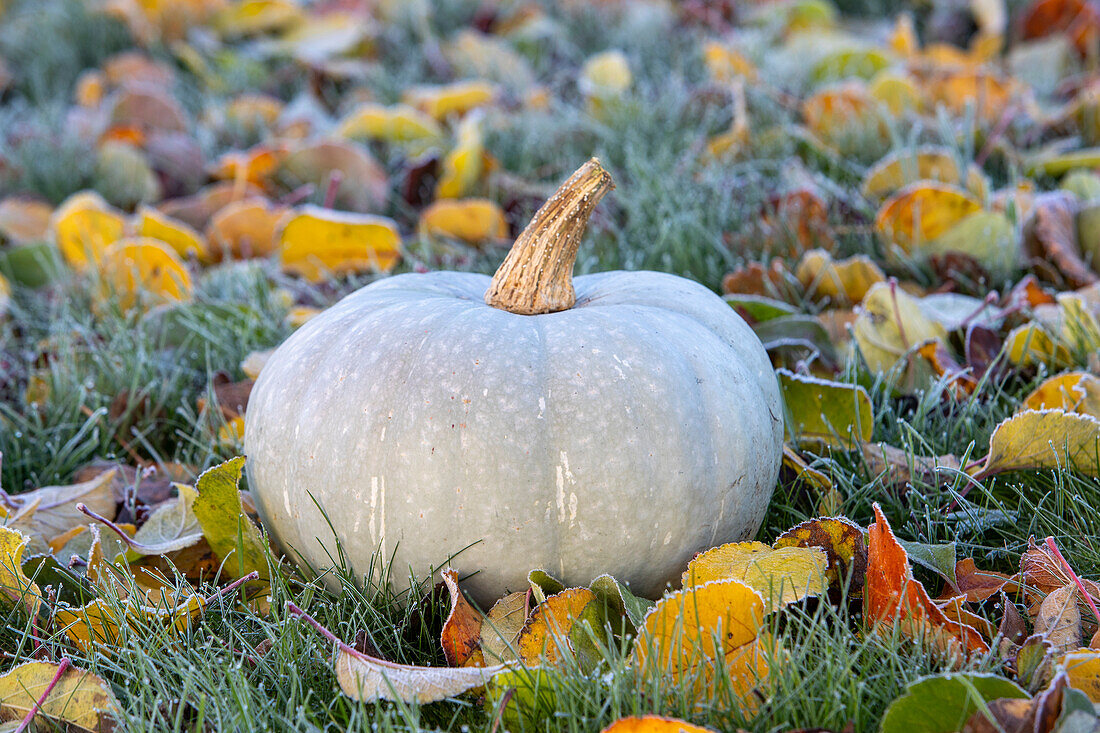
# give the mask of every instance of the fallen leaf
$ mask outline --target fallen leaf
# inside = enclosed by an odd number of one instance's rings
[[[240,578],[254,571],[258,573],[260,579],[267,580],[270,572],[266,554],[267,544],[260,532],[244,512],[238,487],[245,459],[240,456],[209,469],[199,476],[196,482],[197,497],[192,505],[194,513],[212,550],[224,561],[223,569],[232,576]]]
[[[53,207],[44,201],[24,196],[9,196],[0,201],[0,236],[9,244],[27,244],[43,240],[48,236]]]
[[[357,107],[340,121],[334,133],[341,137],[354,139],[375,140],[391,143],[405,143],[414,142],[426,144],[437,143],[443,139],[445,133],[443,128],[434,117],[407,104],[385,106],[374,103],[367,103]],[[418,145],[416,151],[423,152],[423,145]]]
[[[766,601],[765,610],[771,612],[807,597],[815,597],[825,592],[829,582],[826,576],[828,558],[824,550],[818,547],[805,547],[793,546],[774,548],[759,542],[739,542],[726,544],[703,552],[691,560],[681,579],[683,588],[698,587],[712,581],[732,579],[741,581],[758,591]]]
[[[88,523],[88,518],[76,508],[80,502],[111,519],[115,518],[117,506],[113,485],[116,475],[115,470],[107,470],[86,481],[70,485],[42,487],[33,491],[13,496],[3,495],[3,501],[8,511],[8,517],[4,520],[9,527],[50,540]]]
[[[953,474],[961,470],[961,465],[957,457],[951,455],[933,456],[923,456],[882,443],[865,443],[860,446],[862,456],[867,466],[869,474],[880,479],[885,487],[906,487],[917,481],[934,486],[938,486],[953,481]]]
[[[633,655],[641,681],[658,679],[676,684],[691,681],[695,700],[711,699],[719,688],[718,670],[724,666],[733,693],[744,714],[753,715],[760,701],[751,693],[767,677],[772,640],[759,632],[764,616],[764,601],[760,593],[738,580],[721,580],[677,591],[662,598],[648,615],[633,648]]]
[[[1089,285],[1100,281],[1100,277],[1083,261],[1080,245],[1077,240],[1075,221],[1077,203],[1072,194],[1058,191],[1040,195],[1024,228],[1024,243],[1029,255],[1051,262],[1060,276],[1073,288]]]
[[[484,666],[484,657],[480,647],[483,620],[481,614],[468,602],[458,586],[457,573],[448,567],[442,573],[442,578],[449,594],[451,607],[441,632],[441,643],[446,661],[451,667]]]
[[[899,629],[908,636],[919,637],[927,633],[940,645],[953,652],[962,651],[965,655],[988,652],[988,646],[976,629],[948,619],[940,609],[934,605],[923,585],[912,577],[907,554],[894,535],[877,502],[874,506],[876,521],[870,525],[868,533],[868,569],[864,595],[866,619],[869,625],[900,623]]]
[[[629,590],[627,586],[608,574],[596,577],[589,586],[598,599],[606,605],[607,610],[625,621],[624,626],[620,629],[615,627],[615,618],[608,618],[612,623],[613,631],[621,635],[628,634],[635,637],[638,629],[644,622],[645,615],[655,606],[653,602],[636,596]]]
[[[835,487],[827,475],[809,466],[806,461],[785,442],[783,450],[782,466],[792,471],[797,478],[806,482],[815,489],[822,492],[830,492],[835,491]]]
[[[484,81],[468,80],[441,86],[416,86],[405,91],[402,96],[403,102],[427,114],[436,120],[443,120],[452,116],[461,116],[474,109],[491,103],[496,95],[496,87]]]
[[[857,255],[835,262],[829,252],[819,249],[814,249],[806,252],[802,257],[795,271],[795,276],[806,290],[806,296],[819,301],[824,300],[832,304],[849,305],[861,302],[869,289],[875,284],[887,280],[882,271],[867,255]]]
[[[1100,419],[1100,378],[1086,372],[1070,372],[1045,379],[1023,402],[1023,406],[1030,410],[1057,409],[1069,412],[1088,415]]]
[[[517,659],[517,640],[527,621],[529,610],[529,596],[527,592],[514,592],[496,601],[481,624],[479,645],[485,659],[497,662],[509,662]]]
[[[602,642],[604,607],[592,591],[586,588],[574,588],[565,590],[550,596],[533,610],[518,637],[516,646],[520,660],[528,666],[537,665],[541,660],[553,665],[562,664],[566,655],[574,656],[585,666],[593,666],[598,659],[598,650],[589,634]]]
[[[628,60],[621,51],[613,49],[590,56],[582,66],[578,83],[578,87],[588,100],[594,111],[598,112],[603,104],[624,94],[633,84],[633,77]]]
[[[284,269],[317,284],[330,276],[359,271],[389,271],[400,257],[400,237],[395,222],[383,217],[334,211],[314,206],[303,206],[288,216],[279,229],[279,249]]]
[[[329,140],[303,144],[290,151],[280,160],[275,176],[291,190],[311,184],[317,192],[327,192],[326,207],[333,207],[351,212],[368,212],[381,210],[385,206],[389,193],[389,182],[385,170],[373,157],[365,146],[352,141]]]
[[[455,199],[470,195],[484,172],[484,144],[481,117],[477,114],[471,114],[462,121],[456,133],[456,144],[442,160],[435,190],[435,199]]]
[[[62,255],[68,264],[79,271],[83,271],[100,260],[108,247],[123,237],[127,223],[122,214],[109,205],[99,194],[92,191],[83,191],[70,196],[52,213],[49,228]]]
[[[276,233],[279,224],[286,214],[287,209],[274,205],[263,197],[253,197],[242,200],[230,202],[213,214],[204,232],[209,244],[211,258],[218,259],[226,257],[238,258],[265,257],[273,252],[277,245]]]
[[[33,709],[38,711],[36,716],[64,726],[66,730],[95,731],[111,730],[121,713],[121,706],[108,683],[101,678],[85,670],[69,665],[67,660],[60,665],[52,662],[40,661],[26,662],[15,667],[0,677],[0,709],[5,719],[21,719]]]
[[[435,202],[421,212],[417,230],[422,236],[431,237],[438,236],[454,238],[474,245],[503,240],[508,236],[508,224],[503,209],[493,201],[486,199],[442,199]]]
[[[893,245],[910,255],[921,252],[926,244],[939,238],[970,215],[980,211],[981,206],[977,199],[967,192],[950,185],[934,182],[920,181],[903,188],[886,199],[880,207],[875,219],[875,228],[887,245]]]
[[[798,375],[783,368],[776,371],[786,408],[791,417],[786,423],[789,433],[800,441],[825,444],[843,449],[870,439],[873,426],[872,406],[869,396],[861,386],[829,381]]]
[[[1078,591],[1075,585],[1071,583],[1050,592],[1043,601],[1035,618],[1035,633],[1044,635],[1052,646],[1055,654],[1079,648],[1082,644],[1082,616],[1078,606]]]
[[[134,228],[138,236],[154,239],[168,246],[181,257],[195,257],[203,259],[209,255],[206,241],[201,234],[185,222],[174,220],[156,209],[146,206],[140,206],[135,216],[136,222]]]
[[[949,672],[942,674],[923,677],[908,684],[905,693],[892,702],[884,714],[880,727],[881,733],[954,733],[961,730],[969,718],[985,704],[993,700],[1011,698],[1026,700],[1030,696],[1013,682],[993,674],[972,672]]]
[[[919,300],[898,287],[892,282],[875,284],[868,292],[857,310],[857,316],[852,328],[853,336],[869,368],[873,371],[887,372],[914,347],[929,340],[946,340],[946,329],[925,314]]]
[[[892,152],[880,160],[867,171],[862,182],[861,191],[865,197],[875,202],[881,201],[905,187],[920,181],[928,181],[963,187],[981,199],[987,192],[987,184],[980,170],[975,166],[968,166],[963,176],[956,153],[947,148],[931,146],[923,146],[915,148],[899,150]]]
[[[1006,591],[1020,591],[1022,587],[1017,580],[1017,576],[1010,576],[1004,573],[982,570],[978,569],[975,562],[972,558],[965,558],[956,564],[955,573],[955,587],[965,597],[966,601],[973,603],[980,603],[997,594],[1002,594]]]
[[[1078,649],[1069,651],[1058,658],[1058,664],[1063,670],[1068,679],[1069,686],[1086,694],[1091,701],[1100,703],[1100,651],[1093,649]]]
[[[826,576],[831,587],[838,587],[849,579],[848,598],[862,598],[868,558],[866,545],[861,528],[842,517],[821,517],[804,522],[786,531],[775,540],[774,547],[819,547],[825,551],[827,559]]]
[[[156,305],[182,301],[190,299],[193,287],[190,274],[175,252],[154,239],[139,237],[121,239],[112,245],[103,253],[99,268],[102,276],[101,298],[108,301],[113,298],[124,312],[137,308],[146,309]]]
[[[42,602],[41,592],[36,584],[26,577],[22,570],[23,552],[29,540],[22,534],[7,527],[0,527],[0,593],[10,602],[24,607],[31,619],[35,618]]]
[[[968,466],[966,470],[976,479],[981,480],[999,473],[1018,470],[1063,469],[1068,466],[1092,476],[1100,476],[1100,453],[1097,449],[1097,442],[1100,438],[1100,420],[1091,416],[1065,412],[1061,410],[1026,410],[1001,422],[990,437],[989,452],[984,461]]]
[[[645,715],[641,716],[630,716],[621,718],[603,729],[600,733],[714,733],[711,729],[691,724],[681,720],[654,715]]]

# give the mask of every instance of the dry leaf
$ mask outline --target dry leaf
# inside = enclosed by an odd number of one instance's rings
[[[457,82],[443,86],[419,86],[408,89],[402,96],[403,102],[425,113],[436,120],[443,120],[452,116],[461,116],[474,109],[490,104],[496,96],[495,86],[483,81],[472,80]]]
[[[831,587],[838,587],[850,576],[849,598],[858,598],[862,596],[867,566],[867,551],[861,528],[842,517],[822,517],[804,522],[778,536],[773,547],[819,547],[825,551],[828,563],[825,573]]]
[[[1075,217],[1078,204],[1072,194],[1060,191],[1044,194],[1036,198],[1035,205],[1024,229],[1025,245],[1030,255],[1050,262],[1069,286],[1075,288],[1099,282],[1100,278],[1083,260],[1076,233]]]
[[[442,199],[427,207],[421,214],[417,231],[423,236],[440,236],[453,238],[475,245],[506,239],[509,231],[504,211],[499,205],[488,199]]]
[[[1014,470],[1063,469],[1070,465],[1077,470],[1093,476],[1100,476],[1100,460],[1096,442],[1100,439],[1100,420],[1091,416],[1065,412],[1061,410],[1026,410],[1001,422],[990,437],[989,453],[984,461],[967,467],[967,471],[980,480],[995,474]]]
[[[182,301],[190,299],[193,287],[191,277],[184,264],[172,250],[154,239],[139,237],[120,239],[103,253],[100,269],[102,276],[101,298],[106,301],[115,298],[121,310],[128,311],[136,308],[147,309],[156,305]]]
[[[24,575],[22,568],[23,552],[28,543],[28,538],[16,531],[7,527],[0,527],[0,593],[10,602],[23,605],[31,619],[36,616],[42,602],[41,593],[37,585]]]
[[[760,542],[731,543],[705,551],[691,560],[681,579],[684,589],[701,586],[711,581],[732,579],[739,580],[760,592],[763,598],[769,599],[765,607],[768,613],[805,598],[821,595],[830,584],[826,574],[828,558],[824,550],[818,547],[780,547],[774,549]]]
[[[209,255],[206,241],[201,234],[185,222],[174,220],[156,209],[145,206],[140,206],[136,215],[135,232],[138,236],[154,239],[168,246],[181,257],[195,257],[203,259]]]
[[[1078,591],[1075,584],[1071,583],[1050,592],[1041,604],[1035,619],[1035,633],[1044,635],[1051,644],[1056,654],[1082,647],[1082,617],[1078,604]]]
[[[470,194],[484,172],[484,145],[481,118],[476,113],[464,119],[458,129],[456,145],[443,159],[439,178],[436,185],[435,194],[436,199],[461,198]]]
[[[586,588],[574,588],[565,590],[550,596],[533,610],[518,637],[516,647],[520,660],[529,666],[537,665],[541,659],[552,665],[562,663],[565,653],[580,657],[591,643],[586,637],[588,632],[582,625],[587,625],[591,632],[600,637],[603,630],[603,606],[592,591]]]
[[[875,219],[876,230],[887,244],[896,246],[906,253],[915,254],[923,249],[924,245],[937,239],[968,216],[981,210],[980,202],[969,193],[950,185],[932,182],[920,181],[903,188],[885,200],[879,209]]]
[[[318,283],[331,276],[360,271],[387,271],[395,265],[399,257],[401,240],[395,222],[383,217],[335,211],[314,206],[304,206],[291,213],[281,226],[278,236],[283,267],[286,271],[302,276],[311,282]]]
[[[62,255],[71,266],[81,271],[98,262],[107,248],[121,238],[125,232],[126,222],[122,214],[113,208],[96,192],[86,191],[69,196],[53,213],[50,220],[50,230]]]
[[[652,715],[645,715],[641,716],[631,716],[622,718],[603,729],[602,733],[714,733],[710,729],[694,725],[681,720]]]
[[[476,666],[484,666],[484,657],[480,647],[483,620],[481,614],[468,602],[458,586],[457,573],[448,567],[442,573],[442,578],[449,594],[451,607],[441,633],[441,643],[447,663],[453,667]]]
[[[1070,372],[1045,379],[1023,402],[1023,406],[1031,410],[1055,409],[1087,415],[1100,419],[1100,378],[1086,372]]]
[[[869,625],[880,623],[900,623],[900,630],[914,638],[928,634],[939,644],[953,653],[961,651],[964,655],[987,652],[989,648],[976,629],[949,619],[931,600],[923,585],[912,577],[907,554],[894,535],[877,502],[874,506],[876,521],[868,529],[868,571],[864,594],[866,619]]]
[[[842,305],[849,305],[861,302],[869,290],[875,284],[887,280],[882,271],[867,255],[857,255],[835,262],[827,250],[815,249],[806,252],[802,257],[795,271],[795,275],[806,291],[806,296],[819,301],[825,299],[831,304]]]
[[[264,257],[272,253],[277,247],[276,237],[279,225],[286,215],[287,209],[274,205],[264,197],[251,197],[228,203],[211,216],[205,232],[209,245],[211,258],[218,259],[223,257],[240,258]]]
[[[79,668],[42,661],[21,663],[0,677],[0,708],[7,719],[21,719],[37,706],[38,716],[66,728],[95,732],[114,729],[114,718],[120,714],[121,708],[108,683],[98,676]],[[56,678],[56,682],[47,694],[47,690]]]

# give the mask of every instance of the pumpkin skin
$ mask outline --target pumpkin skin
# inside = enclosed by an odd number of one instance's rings
[[[334,533],[355,573],[368,573],[374,552],[391,565],[390,580],[399,589],[449,563],[462,574],[476,572],[463,586],[480,602],[526,587],[528,570],[542,567],[572,586],[609,572],[642,596],[657,597],[696,552],[722,543],[753,538],[763,519],[778,474],[783,438],[781,398],[768,356],[750,328],[722,299],[694,281],[655,272],[611,272],[575,278],[576,304],[566,311],[524,316],[486,305],[487,275],[437,272],[394,276],[369,285],[308,322],[271,355],[248,401],[245,441],[249,482],[265,526],[284,550],[321,569],[338,559]]]

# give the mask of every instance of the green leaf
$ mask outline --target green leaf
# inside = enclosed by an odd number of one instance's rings
[[[860,386],[823,380],[795,374],[785,369],[778,369],[777,375],[787,414],[786,422],[788,439],[795,439],[802,443],[820,443],[846,449],[857,443],[870,441],[873,427],[873,417],[871,401],[866,391]]]
[[[1028,698],[1028,693],[1014,683],[1002,677],[984,673],[947,673],[940,675],[924,677],[909,684],[905,693],[891,703],[882,720],[880,733],[953,733],[962,729],[969,718],[989,701],[1000,698]]]
[[[528,579],[531,588],[537,603],[543,603],[547,597],[557,594],[565,590],[565,585],[546,571],[540,569],[536,569],[529,572]]]
[[[754,332],[768,351],[779,347],[797,345],[818,353],[831,364],[836,364],[836,353],[830,336],[818,318],[807,315],[798,314],[774,318],[758,324],[754,328]]]
[[[723,296],[724,300],[740,314],[748,317],[757,323],[761,323],[773,319],[798,313],[797,307],[765,296],[734,293]]]
[[[635,634],[637,629],[643,625],[645,616],[656,604],[652,601],[635,596],[625,585],[610,575],[604,574],[593,580],[589,587],[597,597],[605,602],[609,609],[616,611],[627,620],[632,628],[624,629],[628,633]]]
[[[212,550],[223,560],[225,570],[235,577],[241,577],[253,571],[258,572],[261,579],[269,579],[269,568],[266,556],[266,543],[259,530],[246,515],[242,506],[238,486],[245,460],[245,457],[237,457],[209,469],[199,476],[196,485],[198,496],[193,505],[193,511]]]
[[[937,574],[948,582],[952,587],[957,588],[958,581],[956,576],[957,550],[955,542],[931,545],[922,543],[898,540],[899,544],[904,548],[910,560]]]
[[[15,283],[30,287],[39,287],[56,280],[64,268],[57,250],[50,244],[45,241],[12,247],[0,252],[0,273]]]
[[[504,730],[535,730],[541,728],[541,723],[552,718],[558,708],[555,682],[560,678],[560,673],[550,667],[517,668],[496,673],[486,687],[486,707],[490,717],[495,717],[498,707],[503,705],[499,713]]]

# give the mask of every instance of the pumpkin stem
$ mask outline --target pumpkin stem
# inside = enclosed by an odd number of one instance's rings
[[[573,174],[537,212],[518,238],[494,276],[485,295],[485,302],[490,306],[525,316],[567,310],[574,305],[576,298],[572,283],[572,274],[579,244],[591,214],[602,197],[614,187],[611,177],[596,158],[592,158]]]

